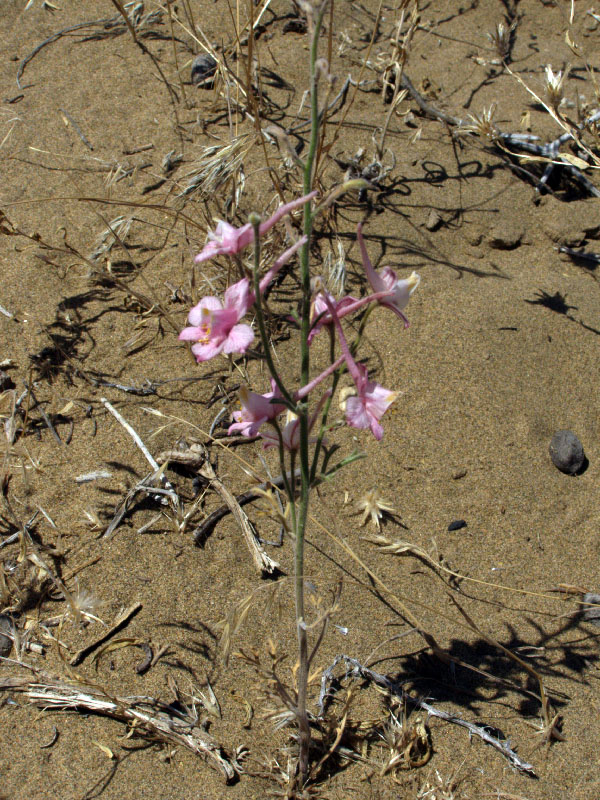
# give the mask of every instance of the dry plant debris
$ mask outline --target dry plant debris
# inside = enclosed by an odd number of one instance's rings
[[[195,707],[187,708],[182,712],[173,706],[151,697],[113,697],[96,685],[87,685],[82,680],[71,684],[34,671],[35,679],[14,677],[0,678],[0,689],[23,692],[29,702],[42,708],[90,712],[111,717],[127,724],[129,728],[129,736],[137,735],[154,740],[183,746],[195,754],[203,756],[209,765],[221,772],[227,783],[233,781],[242,769],[241,765],[226,756],[221,747],[202,727]]]

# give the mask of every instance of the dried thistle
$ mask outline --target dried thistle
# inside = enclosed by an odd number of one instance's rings
[[[433,751],[428,730],[422,718],[418,716],[411,720],[403,703],[396,714],[391,709],[389,718],[380,734],[389,751],[387,763],[381,769],[381,775],[392,774],[401,769],[410,769],[424,766],[431,758]]]
[[[546,75],[545,86],[546,95],[550,106],[555,112],[557,112],[563,98],[563,85],[568,73],[568,68],[564,73],[561,71],[554,73],[550,65],[547,65],[545,71]]]
[[[98,260],[102,255],[108,254],[116,242],[125,240],[129,233],[134,217],[133,215],[120,215],[109,222],[107,228],[99,235],[95,249],[90,255],[90,259],[94,261]]]
[[[437,769],[435,771],[435,779],[433,782],[428,778],[424,785],[420,789],[415,800],[458,800],[458,796],[456,793],[463,779],[457,779],[457,775],[462,766],[461,762],[449,777],[443,777]]]
[[[491,142],[496,141],[499,136],[499,132],[493,121],[496,109],[496,104],[494,103],[487,109],[483,109],[481,115],[469,114],[472,123],[468,125],[461,125],[459,129],[459,133],[466,134],[475,134],[487,139]]]
[[[498,23],[493,31],[486,35],[494,47],[500,59],[505,60],[510,53],[512,35],[516,27],[516,19],[509,26],[502,22]]]
[[[237,206],[244,189],[245,181],[243,169],[243,162],[253,144],[254,136],[249,134],[243,134],[224,144],[202,147],[200,156],[193,164],[186,176],[187,184],[177,196],[181,198],[196,193],[200,193],[201,198],[205,199],[215,194],[231,181],[235,181],[234,200]]]
[[[342,296],[344,293],[345,283],[347,274],[346,261],[346,257],[343,245],[339,237],[336,236],[336,241],[337,257],[334,256],[333,250],[329,250],[326,255],[324,261],[324,268],[328,275],[327,285],[335,296]]]
[[[356,513],[362,513],[361,526],[364,526],[370,518],[374,525],[379,529],[380,527],[380,521],[384,512],[390,514],[396,513],[394,507],[382,498],[378,489],[377,488],[367,491],[357,503],[358,509]]]
[[[73,608],[81,617],[99,622],[103,625],[105,624],[96,614],[101,603],[92,592],[77,585],[74,593],[72,594]]]

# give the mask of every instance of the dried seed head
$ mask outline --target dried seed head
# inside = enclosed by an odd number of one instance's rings
[[[487,37],[495,48],[499,57],[503,60],[510,54],[511,37],[516,25],[516,21],[512,21],[514,22],[509,26],[502,22],[498,23],[493,31],[487,34]]]
[[[557,111],[563,98],[563,85],[568,73],[568,69],[564,74],[561,70],[554,74],[551,65],[547,65],[545,70],[546,74],[546,80],[545,89],[549,105],[556,111]]]
[[[373,489],[366,492],[363,496],[357,503],[358,513],[362,513],[361,525],[364,526],[370,518],[373,523],[378,529],[380,526],[380,521],[384,512],[391,513],[395,513],[394,507],[382,498],[378,489]]]
[[[472,133],[483,137],[487,139],[491,142],[495,141],[498,137],[498,130],[494,124],[493,119],[496,109],[496,104],[494,103],[487,109],[483,109],[481,115],[469,114],[473,124],[467,125],[462,125],[459,130],[462,133]]]

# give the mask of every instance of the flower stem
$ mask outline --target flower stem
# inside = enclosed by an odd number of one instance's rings
[[[297,413],[300,427],[299,448],[301,484],[295,540],[295,590],[296,624],[299,652],[299,666],[297,678],[298,691],[296,712],[299,731],[299,747],[298,764],[299,778],[303,786],[308,777],[311,735],[307,711],[308,672],[309,668],[307,632],[305,624],[304,593],[304,541],[309,501],[310,480],[308,404],[304,399],[297,403]],[[310,57],[311,129],[309,146],[304,171],[304,195],[310,194],[313,184],[313,168],[319,139],[318,72],[316,66],[320,31],[327,4],[326,0],[316,9],[311,32]],[[309,346],[311,289],[309,257],[314,213],[308,201],[304,206],[303,231],[306,241],[302,248],[300,260],[302,295],[301,328],[301,381],[303,387],[309,382],[310,364]]]
[[[253,277],[255,300],[256,319],[264,351],[265,357],[269,371],[281,393],[292,409],[295,405],[293,397],[286,388],[276,369],[271,353],[269,340],[267,335],[262,304],[262,298],[260,288],[259,274],[260,262],[260,240],[259,235],[260,219],[259,215],[254,213],[250,215],[250,221],[254,230],[254,262]]]

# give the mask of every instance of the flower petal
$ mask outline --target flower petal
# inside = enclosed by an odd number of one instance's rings
[[[217,343],[214,341],[209,341],[205,343],[198,342],[192,346],[191,350],[196,358],[197,362],[203,362],[211,359],[223,351],[223,343]]]
[[[248,277],[243,279],[228,287],[225,293],[225,308],[231,309],[237,312],[237,322],[245,315],[250,307],[254,302],[254,293],[249,290],[250,283]]]
[[[238,324],[233,327],[225,340],[223,348],[223,352],[228,353],[244,353],[254,340],[254,333],[250,325],[243,324]]]
[[[205,310],[217,310],[222,308],[222,303],[217,297],[208,296],[201,299],[199,303],[191,309],[188,315],[188,320],[191,325],[197,326],[202,324]]]

